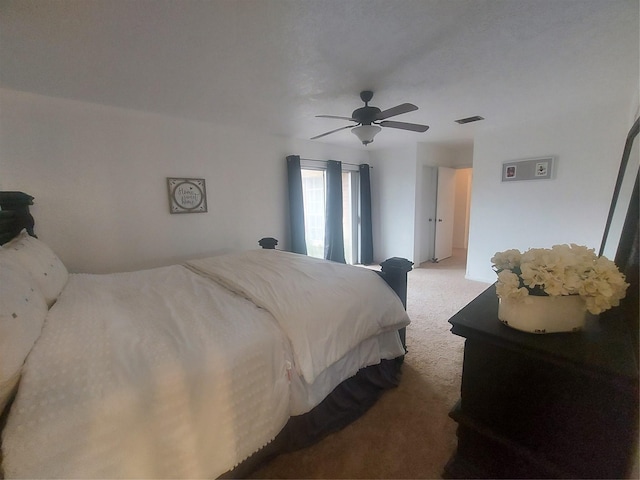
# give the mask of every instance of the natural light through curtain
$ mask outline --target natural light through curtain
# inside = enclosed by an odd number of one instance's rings
[[[352,264],[356,263],[353,257],[353,215],[352,202],[353,196],[351,176],[352,176],[352,172],[346,171],[342,171],[343,217],[344,250],[345,260],[347,264]]]
[[[325,212],[325,177],[324,170],[301,169],[303,189],[304,214],[305,226],[305,233],[307,248],[307,254],[313,257],[324,258]]]
[[[308,169],[302,168],[301,173],[302,177],[306,242],[308,255],[319,258],[324,258],[325,218],[325,169]],[[357,176],[357,172],[343,171],[342,176],[343,204],[343,228],[345,257],[346,263],[353,264],[357,261],[354,254],[354,239],[357,234],[357,215],[354,215],[354,194],[355,183],[353,177]]]

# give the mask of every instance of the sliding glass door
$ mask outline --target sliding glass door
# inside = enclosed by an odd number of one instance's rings
[[[303,166],[301,170],[305,220],[305,231],[307,250],[308,255],[319,258],[324,258],[325,212],[326,187],[325,168],[321,166]],[[348,165],[343,165],[342,180],[343,204],[343,227],[345,254],[345,259],[348,264],[358,264],[359,215],[359,174],[357,170],[347,169]]]

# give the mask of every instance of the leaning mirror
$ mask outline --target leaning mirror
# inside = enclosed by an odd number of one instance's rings
[[[625,145],[611,204],[599,253],[610,259],[615,259],[620,241],[626,216],[630,205],[634,186],[639,171],[640,161],[640,148],[638,138],[638,134],[640,127],[640,118],[638,118],[633,125],[628,134]]]
[[[619,307],[604,313],[601,317],[611,325],[626,330],[625,338],[630,342],[631,350],[634,354],[636,369],[640,355],[639,295],[640,285],[640,233],[639,229],[640,203],[639,169],[640,157],[638,141],[638,132],[640,128],[640,120],[636,120],[628,135],[602,242],[600,252],[615,262],[618,267],[626,276],[626,281],[630,284],[625,298],[621,300]]]

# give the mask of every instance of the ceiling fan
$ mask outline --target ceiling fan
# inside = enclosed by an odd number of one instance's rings
[[[383,111],[376,107],[370,106],[367,103],[373,98],[373,91],[363,91],[359,94],[361,99],[366,105],[353,111],[351,117],[327,115],[317,115],[317,117],[324,118],[330,118],[346,120],[357,123],[354,125],[349,125],[333,130],[324,133],[311,138],[313,140],[346,129],[351,128],[353,133],[357,136],[365,146],[373,142],[374,136],[381,131],[381,127],[387,127],[418,132],[425,132],[429,126],[412,123],[385,120],[388,118],[413,111],[419,108],[411,103],[404,103]]]

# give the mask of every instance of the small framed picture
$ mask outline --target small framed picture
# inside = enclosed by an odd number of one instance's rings
[[[555,155],[546,157],[541,157],[518,160],[510,160],[502,163],[502,182],[524,181],[535,180],[547,180],[553,178],[553,170],[556,159]]]
[[[207,204],[205,180],[192,178],[167,178],[167,186],[168,190],[170,214],[185,213],[203,213],[207,212]]]

